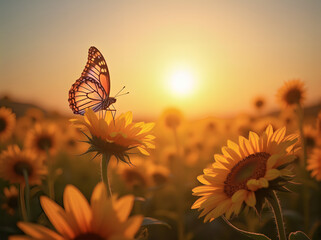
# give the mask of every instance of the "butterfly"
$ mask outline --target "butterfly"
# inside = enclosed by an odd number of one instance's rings
[[[94,112],[103,110],[110,111],[114,113],[117,111],[112,104],[116,102],[116,97],[109,97],[110,89],[110,78],[109,73],[106,62],[103,56],[97,48],[93,46],[89,48],[88,55],[88,59],[85,67],[82,73],[80,78],[72,85],[69,91],[69,96],[68,101],[71,108],[74,114],[84,115],[86,109],[91,107]],[[124,88],[123,88],[117,93],[120,93]]]

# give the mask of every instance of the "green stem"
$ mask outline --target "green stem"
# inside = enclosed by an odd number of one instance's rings
[[[285,230],[283,218],[281,207],[280,203],[275,191],[273,191],[271,196],[268,200],[273,211],[277,227],[279,239],[282,240],[287,240]]]
[[[104,182],[106,189],[108,198],[112,196],[112,194],[108,177],[108,167],[109,161],[111,157],[111,155],[107,154],[102,154],[101,167],[101,176],[103,182]]]
[[[50,156],[48,148],[46,148],[47,161],[48,165],[48,179],[47,177],[48,185],[48,194],[50,199],[54,200],[55,198],[54,185],[53,168],[53,164],[51,159]]]
[[[28,176],[28,173],[26,169],[23,169],[23,173],[25,181],[25,198],[26,206],[27,218],[30,218],[30,188]]]
[[[305,169],[307,161],[307,150],[306,139],[304,134],[303,125],[304,115],[303,108],[298,103],[297,108],[298,122],[300,135],[302,147],[303,155],[300,164],[303,170]],[[310,198],[310,194],[308,188],[303,187],[303,206],[304,224],[304,228],[306,232],[308,231],[310,223],[310,206],[309,202]],[[304,175],[306,175],[305,173],[304,171]]]
[[[301,162],[301,167],[305,167],[307,159],[307,155],[306,140],[304,134],[303,127],[303,123],[304,115],[302,107],[299,105],[297,105],[297,113],[300,136],[302,143],[303,156]]]
[[[19,195],[20,201],[20,205],[21,213],[23,221],[27,222],[28,220],[26,208],[24,194],[25,194],[24,189],[25,188],[23,182],[21,185],[20,183]]]

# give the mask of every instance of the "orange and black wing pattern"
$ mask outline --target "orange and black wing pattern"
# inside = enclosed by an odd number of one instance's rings
[[[81,75],[83,77],[90,77],[94,79],[101,84],[105,91],[107,96],[109,96],[110,90],[110,80],[109,73],[106,62],[104,58],[98,49],[94,47],[90,47],[89,51],[88,52],[88,59],[85,67]]]
[[[92,108],[96,112],[103,109],[103,102],[107,97],[104,88],[97,81],[92,78],[88,77],[80,77],[72,86],[69,92],[69,99],[68,99],[70,107],[75,114],[79,114],[83,115],[86,108]]]
[[[108,100],[110,89],[110,81],[109,74],[106,62],[104,58],[98,49],[94,47],[90,47],[88,54],[88,59],[85,67],[82,73],[80,78],[74,83],[69,91],[69,95],[68,100],[70,107],[75,114],[79,114],[83,115],[86,108],[92,108],[96,112],[100,110],[104,110],[104,103]]]

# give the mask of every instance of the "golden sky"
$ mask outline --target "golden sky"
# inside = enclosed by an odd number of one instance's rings
[[[278,107],[275,98],[276,91],[287,79],[300,78],[305,82],[308,91],[307,103],[320,102],[321,72],[321,1],[300,1],[296,0],[278,1],[102,1],[84,1],[80,0],[60,1],[6,1],[0,0],[0,7],[0,70],[1,74],[0,91],[22,101],[34,102],[47,109],[71,114],[68,104],[68,91],[75,80],[79,78],[87,59],[87,53],[90,46],[96,46],[105,57],[111,77],[111,97],[125,85],[130,94],[118,98],[115,106],[119,112],[133,111],[134,116],[158,117],[165,107],[173,106],[181,108],[187,117],[204,117],[210,115],[226,115],[242,111],[251,111],[251,100],[258,95],[264,96],[268,103],[268,110]],[[192,81],[190,86],[185,81]],[[181,77],[184,84],[179,83]]]

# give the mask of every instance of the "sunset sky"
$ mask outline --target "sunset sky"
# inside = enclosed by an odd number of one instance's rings
[[[276,91],[287,79],[300,78],[307,84],[307,105],[321,101],[321,1],[289,0],[285,1],[109,1],[36,1],[0,0],[0,7],[0,69],[1,75],[0,94],[7,94],[20,101],[35,103],[49,110],[57,110],[65,114],[72,114],[67,101],[69,88],[79,77],[86,63],[89,46],[96,46],[105,57],[111,77],[111,97],[125,85],[130,95],[119,97],[115,105],[119,113],[131,110],[135,116],[158,117],[164,108],[172,106],[182,109],[185,115],[192,118],[213,115],[228,115],[242,111],[251,111],[251,102],[254,97],[263,95],[267,100],[267,111],[278,107],[275,98]]]

